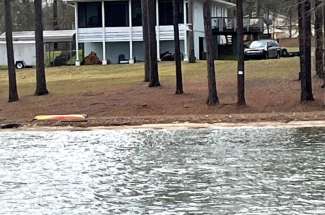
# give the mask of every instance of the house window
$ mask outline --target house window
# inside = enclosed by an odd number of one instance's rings
[[[173,25],[173,7],[172,0],[160,0],[159,3],[159,24],[162,25]],[[179,18],[178,16],[179,23],[184,23],[183,16],[183,1],[181,1],[179,11]]]
[[[132,26],[142,26],[142,15],[141,0],[132,0]]]
[[[100,27],[102,26],[102,22],[101,3],[99,2],[94,2],[90,3],[78,3],[78,24],[80,28],[85,28]]]
[[[106,27],[122,27],[129,26],[129,16],[128,1],[112,1],[110,2],[105,2],[105,10],[106,18],[105,16],[106,22]]]

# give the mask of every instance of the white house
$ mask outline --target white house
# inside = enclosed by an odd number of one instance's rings
[[[103,64],[107,64],[108,60],[113,63],[117,63],[120,55],[123,55],[133,63],[134,59],[143,60],[143,53],[144,47],[142,29],[141,0],[67,0],[75,6],[75,15],[76,47],[77,53],[81,47],[85,56],[86,56],[92,51],[96,52],[98,57],[102,60]],[[194,40],[194,46],[196,58],[200,58],[200,53],[204,52],[204,34],[203,11],[203,0],[192,0],[193,12],[193,23],[188,23],[188,0],[180,0],[182,3],[182,8],[179,27],[181,44],[181,50],[184,56],[184,60],[188,60],[188,40],[189,26],[193,24]],[[172,15],[172,0],[156,0],[156,17],[150,17],[156,20],[157,52],[157,58],[160,59],[161,54],[167,51],[174,52],[173,16]],[[212,0],[211,11],[212,17],[227,17],[230,9],[235,7],[235,4],[222,0]],[[76,59],[76,65],[80,65],[80,59]],[[220,36],[216,37],[221,41]],[[218,22],[212,22],[216,25]]]

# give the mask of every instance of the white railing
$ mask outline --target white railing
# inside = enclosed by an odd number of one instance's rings
[[[219,32],[236,32],[237,30],[237,22],[235,17],[212,17],[212,28],[218,31]],[[243,19],[244,31],[251,32],[263,32],[264,30],[264,25],[263,18],[256,17],[248,18],[244,17],[246,18]]]
[[[130,41],[130,27],[107,27],[105,34],[106,42],[126,42]],[[79,42],[103,42],[103,28],[78,28],[78,38]],[[159,35],[161,41],[172,40],[174,39],[174,35],[173,26],[159,26]],[[143,41],[142,27],[132,27],[132,41]],[[180,23],[179,28],[180,36],[180,40],[184,40],[184,31],[185,25]],[[156,31],[158,31],[158,27],[156,27]]]

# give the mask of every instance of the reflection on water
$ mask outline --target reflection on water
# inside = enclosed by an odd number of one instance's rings
[[[187,129],[140,129],[118,130],[101,130],[81,132],[60,131],[38,132],[0,132],[0,214],[210,214],[325,214],[325,129],[293,129],[267,128]]]

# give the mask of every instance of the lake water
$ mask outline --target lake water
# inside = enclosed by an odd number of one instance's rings
[[[325,128],[181,128],[169,129],[132,129],[110,130],[76,131],[16,131],[0,132],[0,214],[68,214],[229,214],[325,214]]]

